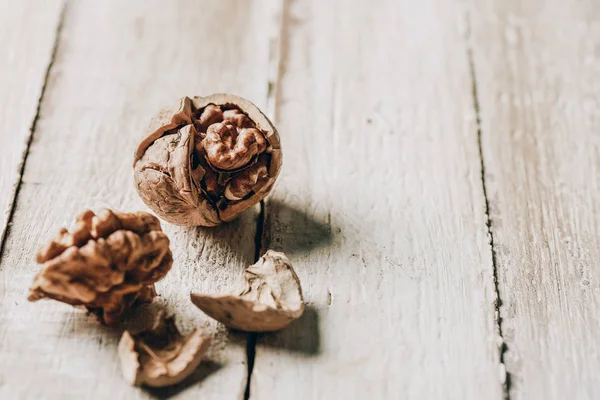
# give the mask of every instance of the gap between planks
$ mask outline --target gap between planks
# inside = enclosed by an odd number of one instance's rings
[[[0,233],[0,259],[2,258],[9,230],[12,224],[13,217],[15,212],[19,194],[23,181],[23,177],[32,142],[40,115],[41,106],[46,90],[50,74],[55,61],[56,56],[65,19],[66,12],[68,4],[68,0],[63,3],[63,5],[58,19],[58,23],[54,32],[54,39],[50,56],[45,72],[43,81],[32,122],[29,130],[29,134],[26,140],[25,148],[21,157],[21,161],[18,167],[19,175],[17,182],[15,183],[13,197],[9,205],[7,220],[3,230]]]
[[[494,244],[494,237],[492,227],[492,220],[490,214],[490,205],[486,183],[486,173],[485,162],[483,152],[481,118],[476,76],[471,38],[472,32],[469,12],[467,11],[465,16],[466,22],[466,55],[471,79],[473,106],[476,120],[477,138],[477,144],[479,152],[482,189],[485,205],[485,214],[487,231],[492,261],[494,289],[496,298],[494,303],[496,327],[499,339],[498,349],[504,397],[506,400],[510,400],[511,376],[507,370],[505,364],[505,355],[508,348],[503,335],[502,324],[502,317],[500,311],[502,304],[499,288],[497,253]]]
[[[272,74],[268,82],[267,99],[267,113],[275,126],[277,126],[278,118],[278,109],[280,102],[281,80],[285,72],[285,61],[287,57],[287,48],[288,46],[286,25],[287,26],[290,13],[290,0],[281,0],[279,4],[279,17],[277,30],[272,40],[269,60]],[[255,240],[255,254],[254,261],[257,262],[260,257],[269,248],[269,232],[265,230],[265,223],[267,208],[267,204],[264,199],[260,201],[260,212],[257,220],[257,224]],[[246,388],[244,394],[244,400],[249,400],[251,395],[250,391],[252,378],[256,355],[256,346],[259,333],[252,332],[247,334],[247,377]]]
[[[244,393],[244,400],[248,400],[250,397],[250,390],[251,380],[255,359],[257,338],[258,334],[254,332],[247,333],[246,344],[247,366],[247,376],[246,387]],[[257,226],[255,236],[255,248],[254,261],[257,262],[261,255],[262,251],[262,244],[265,216],[265,204],[264,200],[260,200],[260,211],[257,220]]]

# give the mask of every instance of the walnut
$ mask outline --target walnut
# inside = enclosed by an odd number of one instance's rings
[[[118,352],[121,361],[121,365],[124,378],[131,384],[137,386],[146,385],[152,387],[163,387],[179,383],[192,374],[197,368],[208,349],[210,342],[210,338],[197,329],[186,336],[182,336],[176,327],[173,317],[165,318],[165,314],[161,311],[157,316],[152,329],[135,334],[125,331],[119,343]]]
[[[42,264],[42,269],[34,278],[29,294],[28,301],[35,301],[45,298],[49,298],[73,305],[82,305],[99,316],[101,322],[111,326],[118,323],[124,313],[136,302],[150,302],[155,296],[154,283],[164,277],[170,269],[173,261],[167,236],[162,232],[159,220],[154,216],[144,212],[126,213],[105,210],[97,215],[87,210],[77,217],[75,228],[71,234],[64,227],[50,243],[40,249],[37,255],[37,262]]]
[[[177,107],[164,110],[152,120],[146,137],[139,145],[135,154],[134,177],[136,188],[143,201],[160,217],[173,224],[188,226],[215,226],[235,218],[239,213],[256,204],[270,192],[281,168],[282,156],[278,132],[266,116],[252,103],[239,97],[227,94],[217,94],[206,97],[183,98]]]
[[[302,292],[299,280],[293,269],[289,259],[282,253],[269,250],[257,263],[247,268],[243,274],[242,288],[237,295],[214,296],[199,294],[191,294],[191,299],[193,303],[209,316],[232,328],[244,331],[259,332],[273,331],[281,329],[302,315],[304,308]]]

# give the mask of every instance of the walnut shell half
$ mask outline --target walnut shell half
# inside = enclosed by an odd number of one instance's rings
[[[184,380],[196,370],[209,347],[210,337],[203,335],[201,331],[196,329],[188,335],[184,336],[177,330],[173,316],[166,318],[162,311],[157,317],[153,326],[150,330],[135,334],[125,331],[119,343],[118,352],[124,378],[131,384],[137,386],[146,385],[152,387],[163,387],[176,384]]]
[[[146,138],[140,143],[135,153],[134,168],[134,182],[140,197],[159,217],[173,224],[187,226],[215,226],[235,218],[239,213],[256,204],[270,192],[281,168],[282,158],[279,136],[275,128],[266,116],[251,101],[229,94],[216,94],[206,97],[183,98],[177,106],[160,112],[151,122]]]
[[[260,258],[258,262],[245,270],[243,276],[243,289],[236,295],[213,296],[201,294],[191,294],[191,301],[204,312],[211,317],[231,328],[252,332],[263,332],[279,330],[301,316],[304,310],[304,304],[300,282],[288,258],[282,253],[269,250]]]
[[[154,216],[145,212],[123,213],[105,210],[97,215],[88,209],[77,217],[75,227],[71,233],[62,228],[56,238],[40,249],[37,255],[37,262],[42,264],[42,270],[36,275],[30,288],[28,301],[35,301],[45,298],[49,298],[73,305],[82,305],[98,315],[100,321],[110,326],[118,323],[124,313],[136,302],[151,302],[155,295],[154,283],[164,277],[171,268],[173,261],[167,236],[162,232],[159,220]]]

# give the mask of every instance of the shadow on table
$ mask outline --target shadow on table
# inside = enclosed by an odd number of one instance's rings
[[[316,249],[330,246],[333,239],[332,231],[341,232],[336,228],[331,226],[328,215],[313,213],[310,208],[302,209],[279,200],[266,201],[265,210],[265,217],[261,240],[261,254],[270,249],[283,252],[292,257],[302,254],[306,254]],[[224,249],[224,253],[235,253],[246,267],[255,263],[254,240],[258,223],[256,209],[243,212],[238,218],[230,222],[211,228],[201,227],[175,228],[169,227],[169,234],[173,243],[184,243],[190,254],[202,254],[203,249],[208,247]]]
[[[123,327],[119,325],[115,326],[108,326],[101,324],[95,314],[88,311],[83,307],[73,307],[64,305],[64,312],[60,314],[61,321],[60,326],[59,337],[73,337],[96,338],[99,347],[109,346],[112,343],[118,343],[124,331]]]
[[[291,257],[295,255],[308,253],[319,248],[331,246],[333,239],[332,231],[340,233],[342,231],[332,226],[329,215],[309,214],[306,210],[298,208],[278,200],[275,200],[266,202],[266,211],[263,236],[262,247],[264,251],[271,249],[284,252]]]
[[[283,252],[290,257],[293,265],[296,261],[302,262],[301,256],[306,256],[314,251],[331,246],[334,240],[335,235],[340,233],[341,229],[332,225],[329,215],[320,214],[312,211],[309,206],[305,209],[296,207],[291,204],[278,200],[271,200],[266,203],[264,230],[262,240],[262,252],[271,249]],[[319,313],[317,308],[311,305],[307,305],[302,316],[281,331],[258,334],[256,351],[260,353],[260,346],[302,353],[309,356],[317,356],[321,351],[319,319]],[[298,264],[295,271],[302,277],[304,271],[298,271]]]
[[[260,352],[260,346],[263,346],[302,353],[311,356],[317,356],[320,352],[320,340],[319,317],[318,310],[310,305],[305,308],[303,315],[298,319],[282,330],[277,332],[259,334],[257,341],[257,352]]]
[[[212,374],[222,368],[222,365],[212,361],[207,360],[202,362],[196,371],[181,383],[171,386],[163,388],[152,388],[144,387],[144,391],[151,395],[154,399],[168,399],[177,395],[188,388],[195,385],[199,384]]]

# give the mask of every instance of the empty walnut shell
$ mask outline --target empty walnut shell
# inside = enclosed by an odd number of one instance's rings
[[[196,370],[208,349],[210,342],[210,338],[197,329],[185,337],[177,330],[173,316],[166,319],[164,313],[159,313],[152,328],[134,335],[125,330],[119,343],[118,349],[123,375],[127,382],[136,386],[146,385],[152,387],[163,387],[179,383],[184,380]]]
[[[256,204],[270,192],[281,168],[282,158],[279,136],[269,119],[251,102],[237,96],[226,94],[215,94],[207,97],[183,98],[177,107],[164,110],[152,120],[146,137],[139,145],[135,154],[134,169],[134,178],[136,189],[143,200],[159,217],[171,223],[186,226],[214,226],[233,219],[241,212]]]
[[[243,289],[236,295],[213,296],[200,294],[191,294],[191,299],[193,303],[209,316],[232,328],[244,331],[255,332],[263,332],[279,330],[301,316],[304,310],[304,304],[300,282],[288,258],[282,253],[269,250],[261,257],[257,263],[247,268],[243,274]]]
[[[170,269],[173,261],[167,236],[162,232],[159,220],[154,216],[145,212],[125,213],[105,210],[97,215],[87,210],[77,217],[74,230],[70,233],[64,228],[60,230],[59,234],[38,252],[36,261],[42,265],[42,270],[36,275],[30,288],[28,301],[35,301],[45,298],[49,298],[73,305],[82,305],[98,315],[101,322],[111,326],[118,323],[124,313],[136,302],[151,302],[155,295],[154,283],[164,277]]]

